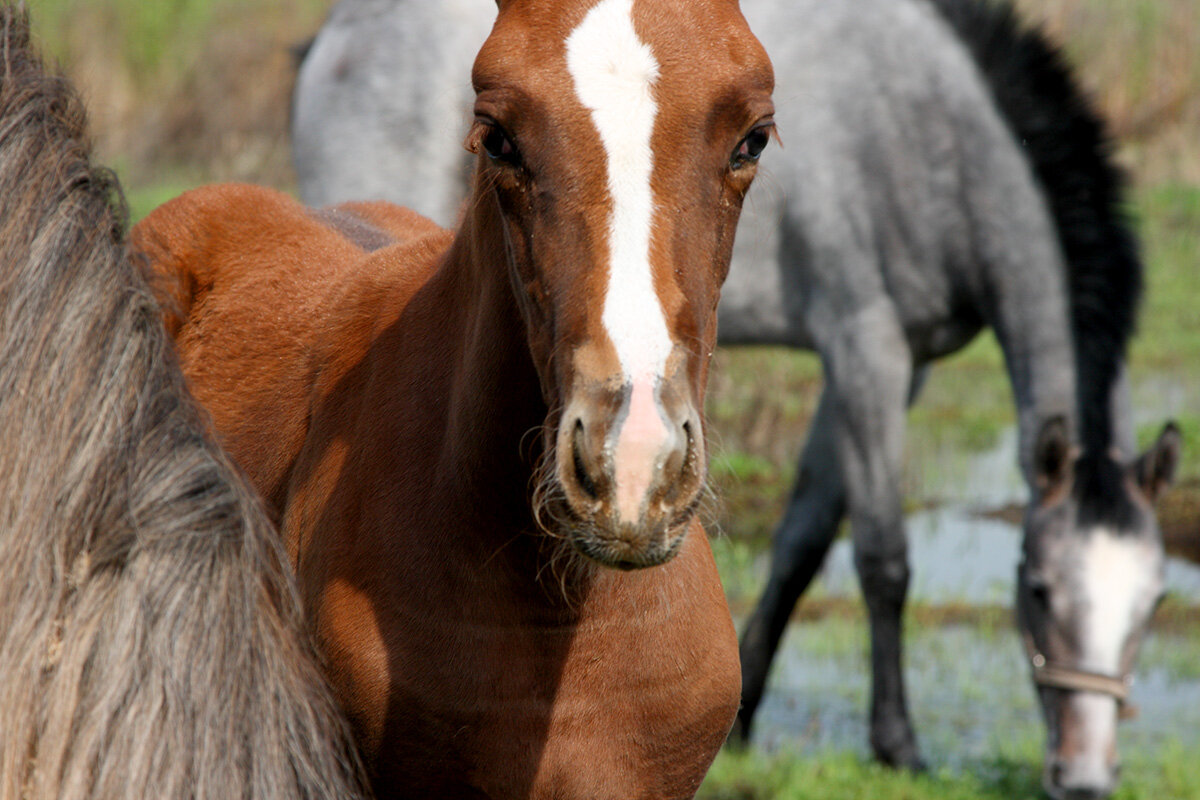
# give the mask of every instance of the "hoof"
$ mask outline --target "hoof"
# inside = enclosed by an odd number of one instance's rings
[[[912,753],[891,759],[877,756],[882,763],[891,768],[903,771],[915,773],[924,773],[928,771],[928,764],[915,749]]]
[[[876,760],[888,767],[918,773],[928,771],[928,765],[921,756],[914,737],[910,731],[895,737],[888,741],[880,741],[880,738],[872,737],[872,747]]]

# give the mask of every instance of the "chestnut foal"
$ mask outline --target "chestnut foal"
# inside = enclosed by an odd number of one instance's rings
[[[475,121],[467,147],[478,154],[474,188],[456,236],[409,211],[374,202],[312,212],[272,191],[242,186],[202,188],[160,208],[135,229],[134,244],[172,284],[168,319],[190,384],[228,448],[257,486],[280,522],[335,689],[350,716],[379,797],[498,798],[691,798],[732,724],[740,694],[737,642],[707,541],[695,514],[706,481],[702,401],[715,334],[715,312],[742,200],[771,129],[772,67],[732,0],[500,0],[498,21],[474,64]]]

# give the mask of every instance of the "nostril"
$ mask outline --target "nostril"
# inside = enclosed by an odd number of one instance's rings
[[[598,489],[588,473],[581,450],[581,441],[584,434],[584,428],[582,420],[576,419],[572,439],[574,477],[579,486],[593,500],[598,499]]]
[[[691,467],[693,456],[694,439],[690,420],[685,420],[681,425],[684,436],[684,447],[682,459],[679,470],[681,474],[686,474]]]
[[[690,500],[696,489],[696,479],[701,475],[696,466],[698,455],[696,451],[696,438],[694,434],[694,424],[690,419],[679,423],[678,431],[681,435],[676,437],[673,450],[663,465],[663,474],[664,478],[660,500],[666,506]]]
[[[685,448],[682,470],[683,474],[691,473],[703,479],[703,466],[699,463],[702,457],[699,448],[699,440],[694,429],[694,424],[692,420],[686,420],[682,426],[686,437]]]

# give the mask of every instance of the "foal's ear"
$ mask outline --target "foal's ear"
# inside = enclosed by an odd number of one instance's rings
[[[1033,451],[1035,482],[1042,495],[1050,494],[1063,487],[1070,481],[1073,475],[1073,463],[1077,455],[1071,441],[1068,422],[1064,416],[1058,415],[1047,420],[1039,432]]]
[[[1167,490],[1174,480],[1182,446],[1182,436],[1174,421],[1167,423],[1153,446],[1139,457],[1132,466],[1134,478],[1142,490],[1153,503]]]

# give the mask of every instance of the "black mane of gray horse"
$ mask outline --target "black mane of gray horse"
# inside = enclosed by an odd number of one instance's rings
[[[972,53],[1011,129],[1030,161],[1053,216],[1064,256],[1076,366],[1080,435],[1085,452],[1103,452],[1113,439],[1109,387],[1120,369],[1127,342],[1133,332],[1143,285],[1142,266],[1123,206],[1124,179],[1111,158],[1112,144],[1100,119],[1076,85],[1060,51],[1036,31],[1022,29],[1011,6],[967,0],[932,0]]]
[[[1151,452],[1135,463],[1123,361],[1141,290],[1142,272],[1134,237],[1121,211],[1122,183],[1102,125],[1055,48],[1039,31],[1023,28],[1008,5],[977,0],[742,0],[741,8],[776,65],[776,120],[785,148],[763,155],[761,179],[745,205],[720,309],[720,339],[724,344],[765,343],[815,349],[822,359],[827,382],[800,461],[797,484],[774,541],[771,577],[743,635],[741,734],[748,735],[772,658],[794,606],[822,563],[843,517],[849,516],[872,637],[871,743],[878,758],[891,765],[922,764],[907,710],[901,670],[901,615],[909,578],[900,486],[905,417],[930,363],[961,348],[986,326],[994,329],[1004,354],[1017,408],[1021,466],[1031,491],[1017,604],[1049,730],[1045,784],[1054,796],[1102,797],[1115,785],[1115,721],[1124,683],[1162,583],[1162,541],[1149,504],[1170,480],[1180,437],[1169,427]],[[341,0],[301,66],[294,107],[293,146],[302,195],[312,205],[378,197],[401,202],[449,224],[463,192],[461,155],[428,148],[447,130],[464,131],[470,118],[469,55],[489,29],[492,4],[487,0]],[[1106,584],[1114,601],[1093,596]]]

